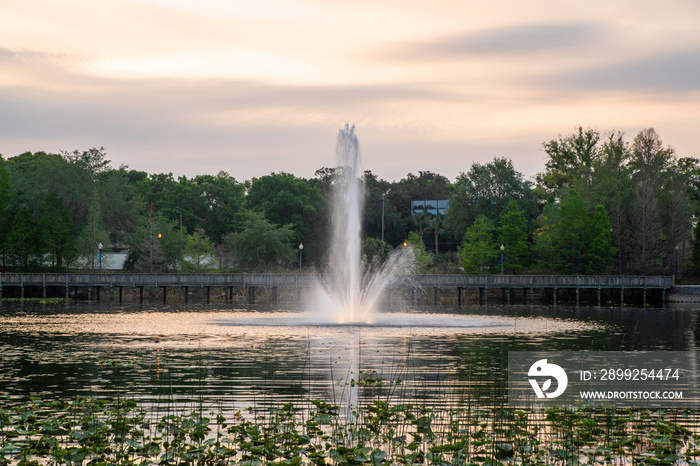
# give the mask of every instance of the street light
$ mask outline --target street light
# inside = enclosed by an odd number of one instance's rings
[[[504,245],[502,245],[500,246],[501,256],[501,275],[505,274],[504,273],[504,249],[505,249]]]
[[[302,271],[302,261],[303,245],[304,244],[300,243],[298,248],[299,250],[299,272],[301,275]]]
[[[102,272],[102,254],[103,244],[100,242],[98,245],[98,254],[99,270],[100,275]]]
[[[676,279],[678,276],[678,259],[679,245],[676,245],[675,248],[675,273]]]

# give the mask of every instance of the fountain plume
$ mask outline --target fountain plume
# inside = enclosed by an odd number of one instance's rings
[[[337,164],[336,177],[333,186],[332,234],[330,259],[327,270],[317,287],[317,299],[316,308],[322,311],[325,317],[337,322],[366,322],[386,288],[393,283],[397,275],[408,272],[413,261],[413,255],[410,248],[403,248],[394,252],[383,264],[374,266],[363,263],[361,251],[361,235],[362,215],[364,204],[364,189],[360,179],[361,173],[359,142],[353,125],[346,124],[339,132],[336,145]]]

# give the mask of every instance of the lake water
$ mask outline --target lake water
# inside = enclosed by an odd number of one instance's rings
[[[0,309],[0,396],[52,398],[119,395],[158,405],[201,406],[235,410],[315,397],[331,402],[357,404],[366,398],[380,396],[396,400],[424,402],[434,405],[462,403],[466,399],[485,404],[501,404],[504,400],[508,351],[563,350],[694,350],[699,338],[697,305],[676,305],[662,309],[529,306],[487,306],[426,308],[377,315],[373,323],[357,325],[319,324],[313,317],[299,311],[243,310],[220,305],[125,306],[78,303],[51,305],[4,303]]]

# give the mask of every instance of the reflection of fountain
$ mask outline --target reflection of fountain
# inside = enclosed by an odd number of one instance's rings
[[[361,217],[364,201],[364,191],[359,178],[361,174],[358,139],[355,133],[355,126],[346,125],[339,131],[336,150],[338,161],[337,177],[334,184],[333,199],[331,252],[328,272],[317,288],[317,298],[316,309],[323,313],[323,317],[338,322],[352,322],[367,321],[379,298],[398,273],[406,273],[412,260],[411,248],[397,251],[381,266],[369,267],[373,264],[363,264],[361,258]]]

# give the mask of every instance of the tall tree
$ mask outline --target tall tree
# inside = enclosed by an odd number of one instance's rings
[[[402,225],[400,229],[405,232],[410,230],[412,227],[414,213],[411,208],[411,201],[430,200],[445,200],[449,199],[450,187],[450,182],[446,177],[429,171],[419,171],[417,176],[412,173],[407,174],[405,178],[391,184],[390,189],[386,197],[389,202],[402,218]]]
[[[220,242],[225,235],[233,230],[233,218],[239,212],[245,196],[245,187],[224,171],[220,171],[216,176],[200,175],[193,178],[192,183],[197,189],[195,194],[202,204],[202,209],[198,212],[201,219],[201,226],[208,236],[215,242]]]
[[[557,254],[557,269],[563,273],[583,273],[587,264],[586,257],[586,239],[587,217],[584,199],[572,188],[566,197],[561,201],[559,222],[554,226],[554,244]]]
[[[245,208],[249,210],[257,210],[262,211],[267,219],[279,227],[288,226],[294,233],[294,242],[305,243],[305,252],[319,253],[317,246],[309,241],[312,237],[312,233],[322,201],[319,189],[306,180],[287,173],[274,173],[254,180],[245,200]]]
[[[235,268],[242,271],[257,271],[268,270],[285,266],[294,261],[295,253],[293,247],[295,243],[295,234],[290,225],[278,226],[268,220],[261,212],[247,211],[241,213],[242,219],[239,231],[227,234],[223,243],[233,256],[232,261]]]
[[[691,222],[693,210],[687,187],[687,180],[675,165],[668,170],[666,182],[661,192],[659,201],[661,206],[661,219],[663,228],[664,248],[663,252],[669,274],[673,274],[680,264],[684,264],[689,251],[687,246],[692,239],[692,226]]]
[[[594,164],[593,179],[589,189],[582,188],[589,209],[598,205],[603,205],[608,213],[613,243],[616,247],[615,267],[618,274],[624,274],[629,266],[632,240],[634,232],[629,220],[635,201],[635,187],[632,178],[632,170],[627,166],[631,155],[628,144],[624,141],[622,132],[611,132],[603,144],[599,160]]]
[[[600,134],[595,130],[589,128],[585,130],[579,126],[574,134],[564,136],[560,135],[558,139],[543,143],[543,148],[548,157],[545,166],[545,172],[537,175],[537,184],[549,194],[560,195],[566,195],[568,189],[575,187],[575,183],[580,180],[586,183],[590,182],[594,163],[599,156],[599,148]]]
[[[28,208],[24,207],[17,212],[14,216],[11,225],[11,230],[8,237],[6,250],[8,258],[7,262],[9,266],[18,268],[23,271],[36,270],[41,262],[41,252],[43,247],[39,228],[37,222],[32,216]]]
[[[389,194],[387,196],[397,210],[404,218],[408,222],[410,221],[411,211],[411,201],[420,200],[435,200],[448,199],[450,191],[450,181],[444,176],[427,171],[419,171],[417,176],[412,173],[407,174],[406,177],[397,182],[392,183]]]
[[[692,250],[691,255],[691,263],[694,268],[700,269],[700,222],[695,225],[694,231],[694,238]]]
[[[530,252],[530,245],[528,241],[528,223],[524,211],[520,208],[515,200],[511,200],[506,207],[500,218],[498,228],[498,243],[504,246],[504,264],[509,273],[519,273],[526,267],[529,260]]]
[[[532,255],[536,269],[542,272],[551,273],[555,271],[558,256],[555,244],[555,228],[559,221],[561,215],[559,206],[552,201],[546,204],[536,222],[536,228],[533,234],[533,240]]]
[[[605,272],[608,268],[615,254],[616,249],[612,244],[611,230],[608,215],[603,205],[598,205],[593,216],[587,225],[586,230],[586,241],[585,254],[586,262],[585,269],[587,273],[594,274],[600,274]]]
[[[515,200],[528,217],[535,214],[536,206],[529,182],[525,181],[523,175],[515,169],[511,159],[496,157],[492,162],[485,164],[473,163],[468,173],[461,173],[454,184],[450,197],[450,205],[446,215],[444,226],[455,237],[462,238],[468,228],[479,216],[484,215],[494,222],[498,221],[503,211],[511,200]]]
[[[362,180],[364,185],[365,203],[363,225],[363,235],[366,237],[382,238],[382,217],[384,222],[384,241],[396,247],[406,235],[406,226],[401,216],[386,193],[390,193],[391,183],[380,179],[370,171],[365,171]]]
[[[209,238],[203,228],[199,227],[187,238],[184,249],[184,255],[181,268],[185,271],[198,273],[207,271],[212,267],[208,264],[208,260],[212,257],[214,249],[214,243]]]
[[[370,270],[379,265],[384,263],[389,256],[392,249],[390,245],[380,239],[372,237],[367,237],[362,243],[362,251],[363,263],[366,268]]]
[[[633,172],[633,178],[635,182],[635,201],[631,214],[631,224],[635,233],[632,238],[635,261],[635,270],[640,273],[649,273],[654,270],[659,270],[662,266],[665,255],[662,218],[660,208],[660,191],[667,176],[667,172],[674,162],[674,152],[672,148],[664,148],[660,138],[653,128],[648,128],[641,131],[635,138],[632,144],[631,158],[629,165]]]
[[[495,265],[499,252],[495,242],[495,225],[490,219],[481,214],[476,220],[473,225],[468,228],[465,234],[464,239],[458,251],[462,266],[467,273],[475,273],[479,274],[490,273]]]
[[[425,244],[416,232],[410,231],[403,243],[404,247],[412,247],[414,258],[417,272],[425,272],[430,268],[433,258],[427,251]]]
[[[10,229],[11,216],[9,211],[10,199],[10,181],[9,174],[5,166],[7,164],[0,155],[0,257],[2,257],[2,271],[5,271],[5,261],[7,242]]]
[[[142,217],[142,222],[129,238],[129,253],[125,265],[125,269],[139,272],[160,273],[175,270],[182,260],[185,238],[180,234],[179,227],[176,222],[167,219],[154,210],[152,202],[147,209],[146,215]]]
[[[635,178],[639,181],[647,181],[652,183],[654,189],[662,184],[663,176],[666,171],[673,163],[675,152],[671,147],[663,147],[662,140],[653,128],[647,128],[639,132],[632,143],[631,157],[629,164],[634,174]]]
[[[43,201],[43,211],[38,223],[40,232],[43,238],[42,242],[43,246],[50,256],[52,265],[61,270],[64,264],[64,259],[71,259],[71,257],[76,251],[76,247],[73,238],[73,221],[69,211],[65,204],[56,193],[49,193]]]

